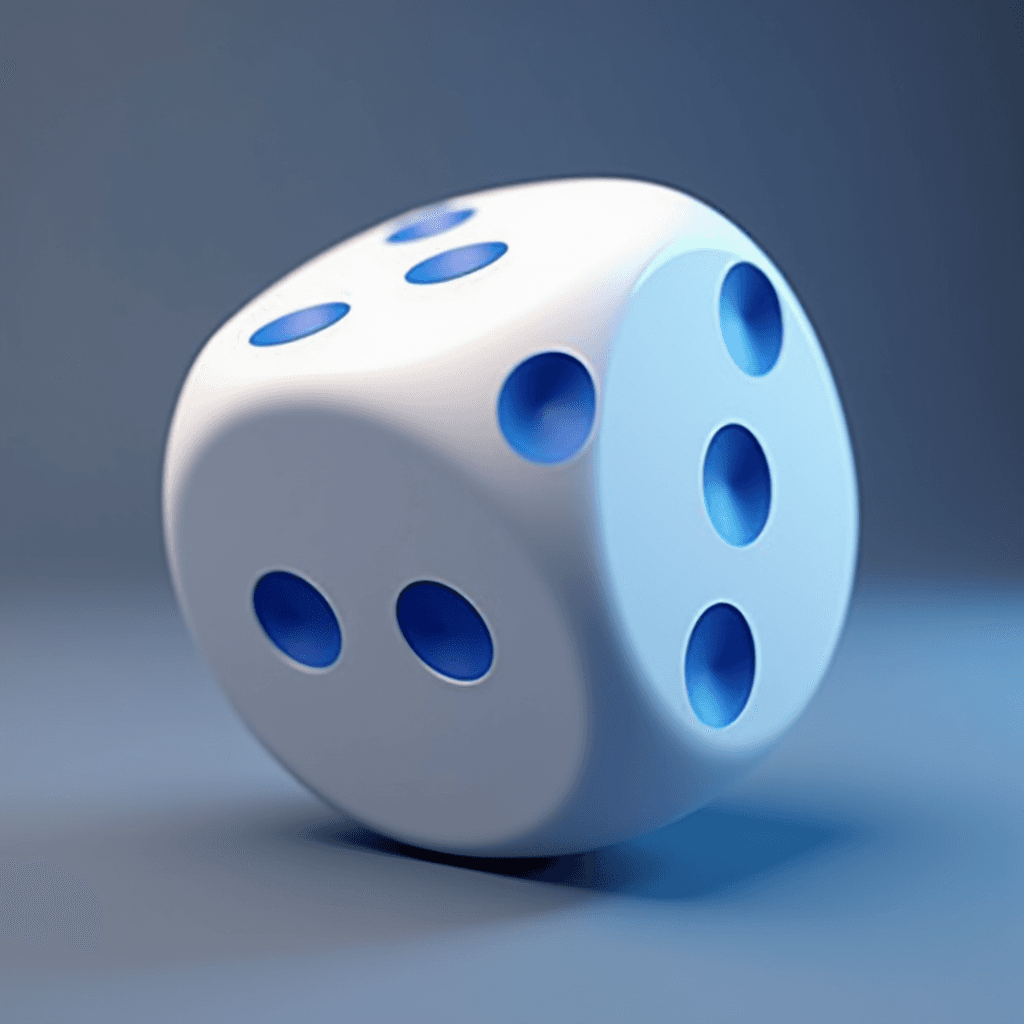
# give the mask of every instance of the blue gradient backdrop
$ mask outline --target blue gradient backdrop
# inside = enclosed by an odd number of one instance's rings
[[[1021,3],[742,2],[66,3],[7,1],[0,8],[0,1016],[13,1024],[337,1020],[454,1024],[623,1021],[1016,1024],[1024,1020],[1024,700],[1024,302]],[[423,854],[362,831],[291,781],[237,721],[192,647],[167,589],[158,522],[162,444],[178,387],[200,345],[226,316],[283,273],[342,237],[413,206],[496,183],[575,174],[631,175],[661,181],[699,195],[745,227],[785,270],[819,330],[848,413],[862,483],[863,571],[839,653],[809,711],[751,778],[705,810],[654,835],[580,858],[488,863]]]
[[[785,270],[818,328],[848,411],[863,487],[864,564],[1024,574],[1022,500],[1024,249],[1021,5],[872,2],[463,2],[81,4],[7,1],[0,10],[4,86],[0,93],[0,345],[0,467],[5,484],[0,516],[3,562],[78,559],[159,566],[158,466],[175,393],[196,350],[223,319],[278,276],[337,240],[385,217],[460,191],[524,179],[581,174],[633,175],[667,183],[702,197],[746,228]]]

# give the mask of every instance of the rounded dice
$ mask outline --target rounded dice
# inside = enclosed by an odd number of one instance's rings
[[[167,550],[181,606],[215,675],[250,728],[284,765],[327,801],[370,827],[415,845],[479,855],[545,855],[589,849],[653,829],[701,806],[765,754],[805,707],[826,668],[844,621],[857,555],[857,501],[854,463],[838,396],[812,327],[782,275],[750,238],[708,206],[671,189],[633,180],[583,179],[536,183],[471,194],[368,230],[308,262],[249,303],[210,338],[188,375],[173,418],[165,461],[164,507]]]

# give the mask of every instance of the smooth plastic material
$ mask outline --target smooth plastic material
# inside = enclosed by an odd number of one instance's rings
[[[411,648],[421,660],[440,675],[459,682],[475,682],[486,674],[493,662],[493,642],[483,619],[469,601],[453,589],[435,581],[420,581],[407,586],[399,596],[396,606],[396,617],[402,633]]]
[[[750,544],[761,534],[767,522],[771,505],[771,479],[768,464],[760,444],[749,430],[739,424],[731,424],[720,429],[711,440],[704,461],[703,482],[705,507],[716,531],[728,543],[738,547]]]
[[[427,212],[390,234],[386,240],[391,243],[404,243],[434,236],[450,230],[468,220],[474,213],[474,209],[441,209]]]
[[[594,420],[596,401],[594,384],[589,372],[579,359],[562,352],[549,352],[532,356],[513,370],[503,385],[498,402],[498,418],[503,433],[510,446],[524,458],[539,464],[554,464],[566,461],[578,453],[589,436]]]
[[[782,321],[780,305],[774,288],[765,273],[749,262],[743,262],[732,267],[726,276],[721,289],[719,311],[722,334],[729,352],[741,370],[751,376],[762,376],[770,371],[778,360],[782,344]]]
[[[289,343],[317,333],[341,320],[350,310],[350,306],[343,302],[328,302],[295,311],[280,317],[265,325],[251,335],[250,342],[255,347],[270,347]]]
[[[749,627],[742,613],[729,603],[718,603],[707,609],[693,627],[687,645],[684,668],[687,694],[696,716],[705,724],[714,728],[724,728],[736,720],[746,705],[753,685],[756,663],[754,641]]]
[[[253,605],[256,616],[268,638],[278,649],[298,663],[310,668],[326,668],[336,662],[341,652],[342,638],[339,624],[327,601],[315,587],[297,575],[284,571],[273,571],[262,576],[254,588]]]
[[[814,330],[781,273],[751,239],[712,208],[671,189],[644,182],[590,178],[514,186],[451,199],[441,210],[476,212],[451,229],[459,245],[437,252],[439,237],[387,241],[432,214],[394,220],[341,243],[280,280],[216,331],[191,368],[174,413],[166,455],[164,498],[167,550],[181,604],[215,676],[244,720],[293,774],[353,819],[406,843],[475,856],[544,856],[591,849],[651,830],[705,804],[769,751],[810,701],[840,636],[853,579],[857,540],[857,482],[842,409]],[[310,583],[328,605],[344,636],[343,650],[302,655],[254,613],[253,582],[283,570]],[[336,293],[360,313],[342,324],[345,343],[282,344],[272,355],[247,343],[273,310],[313,308]]]
[[[421,285],[442,283],[471,274],[493,263],[506,253],[508,246],[502,242],[487,242],[470,245],[445,251],[418,263],[406,273],[405,278],[409,283]]]

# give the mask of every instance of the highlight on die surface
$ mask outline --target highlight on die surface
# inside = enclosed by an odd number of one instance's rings
[[[399,217],[338,245],[283,278],[230,319],[204,346],[182,389],[168,439],[163,490],[167,550],[180,603],[217,680],[263,744],[315,792],[365,825],[410,843],[453,852],[500,856],[554,854],[588,849],[654,829],[708,802],[767,752],[811,699],[839,638],[852,585],[857,547],[857,484],[842,408],[814,331],[783,275],[749,237],[709,206],[664,186],[618,179],[575,179],[496,188]]]

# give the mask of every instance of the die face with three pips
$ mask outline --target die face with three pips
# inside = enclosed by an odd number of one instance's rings
[[[853,578],[857,539],[857,484],[841,406],[815,334],[786,281],[749,237],[706,205],[666,187],[611,178],[525,184],[466,196],[365,231],[290,273],[231,318],[203,348],[183,387],[168,439],[164,493],[166,544],[180,602],[214,674],[251,730],[299,779],[347,814],[403,841],[448,851],[492,855],[540,855],[587,849],[651,830],[703,804],[763,755],[797,717],[821,679],[841,631]]]

